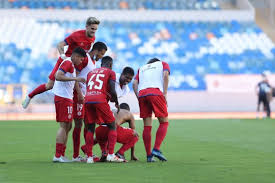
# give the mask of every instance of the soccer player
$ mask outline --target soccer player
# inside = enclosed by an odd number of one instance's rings
[[[95,40],[95,34],[97,30],[100,23],[100,21],[94,17],[89,17],[86,22],[86,30],[80,30],[75,32],[68,36],[65,40],[60,42],[57,47],[60,54],[60,56],[54,68],[49,76],[49,81],[45,84],[41,84],[30,93],[26,96],[25,100],[22,103],[23,108],[27,108],[32,98],[36,95],[44,92],[53,88],[55,79],[55,74],[57,71],[62,61],[66,58],[71,56],[72,52],[76,47],[80,47],[84,49],[87,53],[91,48],[91,47]],[[64,50],[64,46],[69,46],[65,54]]]
[[[52,162],[69,162],[69,160],[65,157],[65,153],[66,145],[68,134],[71,128],[71,124],[73,116],[72,117],[73,111],[73,90],[76,86],[76,90],[80,92],[77,82],[81,82],[85,83],[85,79],[80,77],[76,77],[75,66],[80,65],[83,60],[86,56],[85,50],[77,46],[72,52],[71,58],[65,59],[60,65],[55,77],[56,80],[53,89],[55,96],[54,102],[55,100],[56,116],[56,121],[61,125],[57,133],[56,140],[56,152]]]
[[[137,98],[138,98],[140,111],[140,116],[143,120],[144,124],[143,137],[144,144],[147,156],[147,162],[151,162],[155,161],[153,156],[157,157],[160,161],[167,161],[167,160],[160,150],[160,147],[166,135],[168,126],[167,98],[167,91],[169,79],[170,69],[168,64],[156,58],[152,58],[154,59],[150,59],[148,63],[140,68],[137,74],[133,83],[133,88]],[[156,134],[154,149],[151,152],[151,140],[152,118],[152,112],[154,112],[160,124]]]
[[[117,96],[115,89],[115,81],[116,79],[115,72],[110,69],[112,69],[113,59],[108,56],[104,56],[101,61],[101,68],[95,69],[88,74],[87,79],[87,89],[85,99],[85,122],[87,125],[86,143],[87,163],[93,163],[93,154],[92,150],[94,142],[93,135],[94,137],[95,125],[96,123],[100,124],[104,122],[109,129],[108,138],[108,150],[107,161],[119,162],[123,162],[123,160],[117,157],[114,153],[114,149],[117,139],[117,134],[115,122],[115,119],[108,103],[109,97],[111,102],[115,102],[119,112],[119,106]],[[110,92],[110,94],[106,92]]]
[[[135,120],[133,115],[130,111],[130,106],[126,103],[121,103],[120,106],[120,110],[117,114],[117,110],[114,109],[113,112],[114,115],[117,128],[117,142],[123,144],[121,148],[117,151],[116,155],[120,158],[126,161],[124,154],[130,147],[131,149],[131,160],[138,160],[135,155],[134,152],[134,146],[138,140],[138,135],[136,131],[135,130]],[[107,140],[109,130],[105,124],[103,124],[96,128],[96,139],[98,142],[101,148],[102,154],[101,161],[105,161],[106,159],[108,138]],[[124,127],[120,126],[125,123],[129,123],[129,128]]]
[[[74,124],[75,124],[73,132],[73,152],[74,150],[72,162],[73,161],[79,162],[84,160],[80,155],[79,157],[80,141],[80,137],[82,125],[82,122],[84,118],[84,113],[83,100],[86,93],[86,84],[79,83],[79,86],[81,90],[81,95],[80,99],[78,94],[75,90],[74,93],[73,102],[73,112]],[[78,69],[78,77],[87,78],[88,73],[94,69],[96,68],[96,62],[103,57],[107,50],[107,47],[105,43],[101,42],[96,42],[93,46],[92,50],[88,53],[87,52],[87,56]],[[85,139],[86,132],[86,128],[84,128],[84,137]]]
[[[257,84],[256,87],[256,92],[258,96],[257,111],[257,116],[255,117],[259,118],[260,106],[262,102],[263,104],[263,109],[266,113],[266,117],[269,118],[270,118],[271,111],[270,108],[270,100],[272,93],[272,87],[271,87],[265,74],[263,72],[262,77],[262,81]]]

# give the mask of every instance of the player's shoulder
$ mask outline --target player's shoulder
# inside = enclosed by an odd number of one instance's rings
[[[86,33],[85,35],[86,31],[84,30],[78,30],[74,32],[70,35],[75,36],[83,36],[84,35],[85,37]]]
[[[161,61],[162,64],[165,65],[170,65],[165,61]]]

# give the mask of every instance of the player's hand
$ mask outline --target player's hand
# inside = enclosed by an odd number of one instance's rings
[[[138,159],[134,154],[132,157],[131,155],[131,160],[136,161],[138,161]]]
[[[82,93],[78,93],[77,95],[78,99],[78,102],[82,104],[84,103],[84,95],[83,97]]]
[[[77,77],[76,80],[77,81],[85,84],[86,82],[85,78]]]
[[[139,137],[138,133],[134,130],[133,134],[135,137]]]

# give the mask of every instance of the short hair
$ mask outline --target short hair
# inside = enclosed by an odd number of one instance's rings
[[[125,67],[122,72],[123,75],[128,74],[132,76],[134,76],[134,72],[133,68],[129,67]]]
[[[126,103],[121,103],[120,105],[120,109],[124,109],[130,111],[130,108],[128,104]]]
[[[94,43],[93,47],[92,48],[92,52],[94,50],[98,50],[99,51],[103,50],[103,49],[107,51],[107,47],[105,43],[101,42],[97,41],[99,42]]]
[[[149,60],[147,64],[150,64],[161,60],[157,59],[159,58],[153,58]]]
[[[86,57],[87,56],[85,50],[84,49],[80,47],[76,47],[72,52],[72,54],[75,53],[83,57]]]
[[[100,23],[100,22],[97,18],[93,17],[88,17],[88,19],[86,21],[86,26],[91,26],[89,25],[95,24],[99,25]]]
[[[109,56],[104,56],[101,60],[101,66],[104,66],[109,64],[113,62],[113,59]]]

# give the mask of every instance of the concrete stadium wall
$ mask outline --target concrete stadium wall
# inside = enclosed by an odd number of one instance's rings
[[[253,112],[256,110],[257,98],[256,94],[252,92],[248,93],[213,93],[204,91],[196,92],[191,91],[187,92],[168,91],[168,111],[171,112]],[[53,98],[49,97],[49,101],[53,104],[36,104],[32,102],[27,110],[24,110],[20,104],[6,105],[0,105],[0,113],[17,113],[15,112],[24,113],[24,112],[31,113],[54,113],[55,111],[53,103]],[[128,95],[120,100],[120,103],[126,102],[131,106],[131,111],[136,113],[140,111],[139,110],[138,102],[133,92]],[[275,112],[275,103],[273,100],[271,103],[271,110]]]

